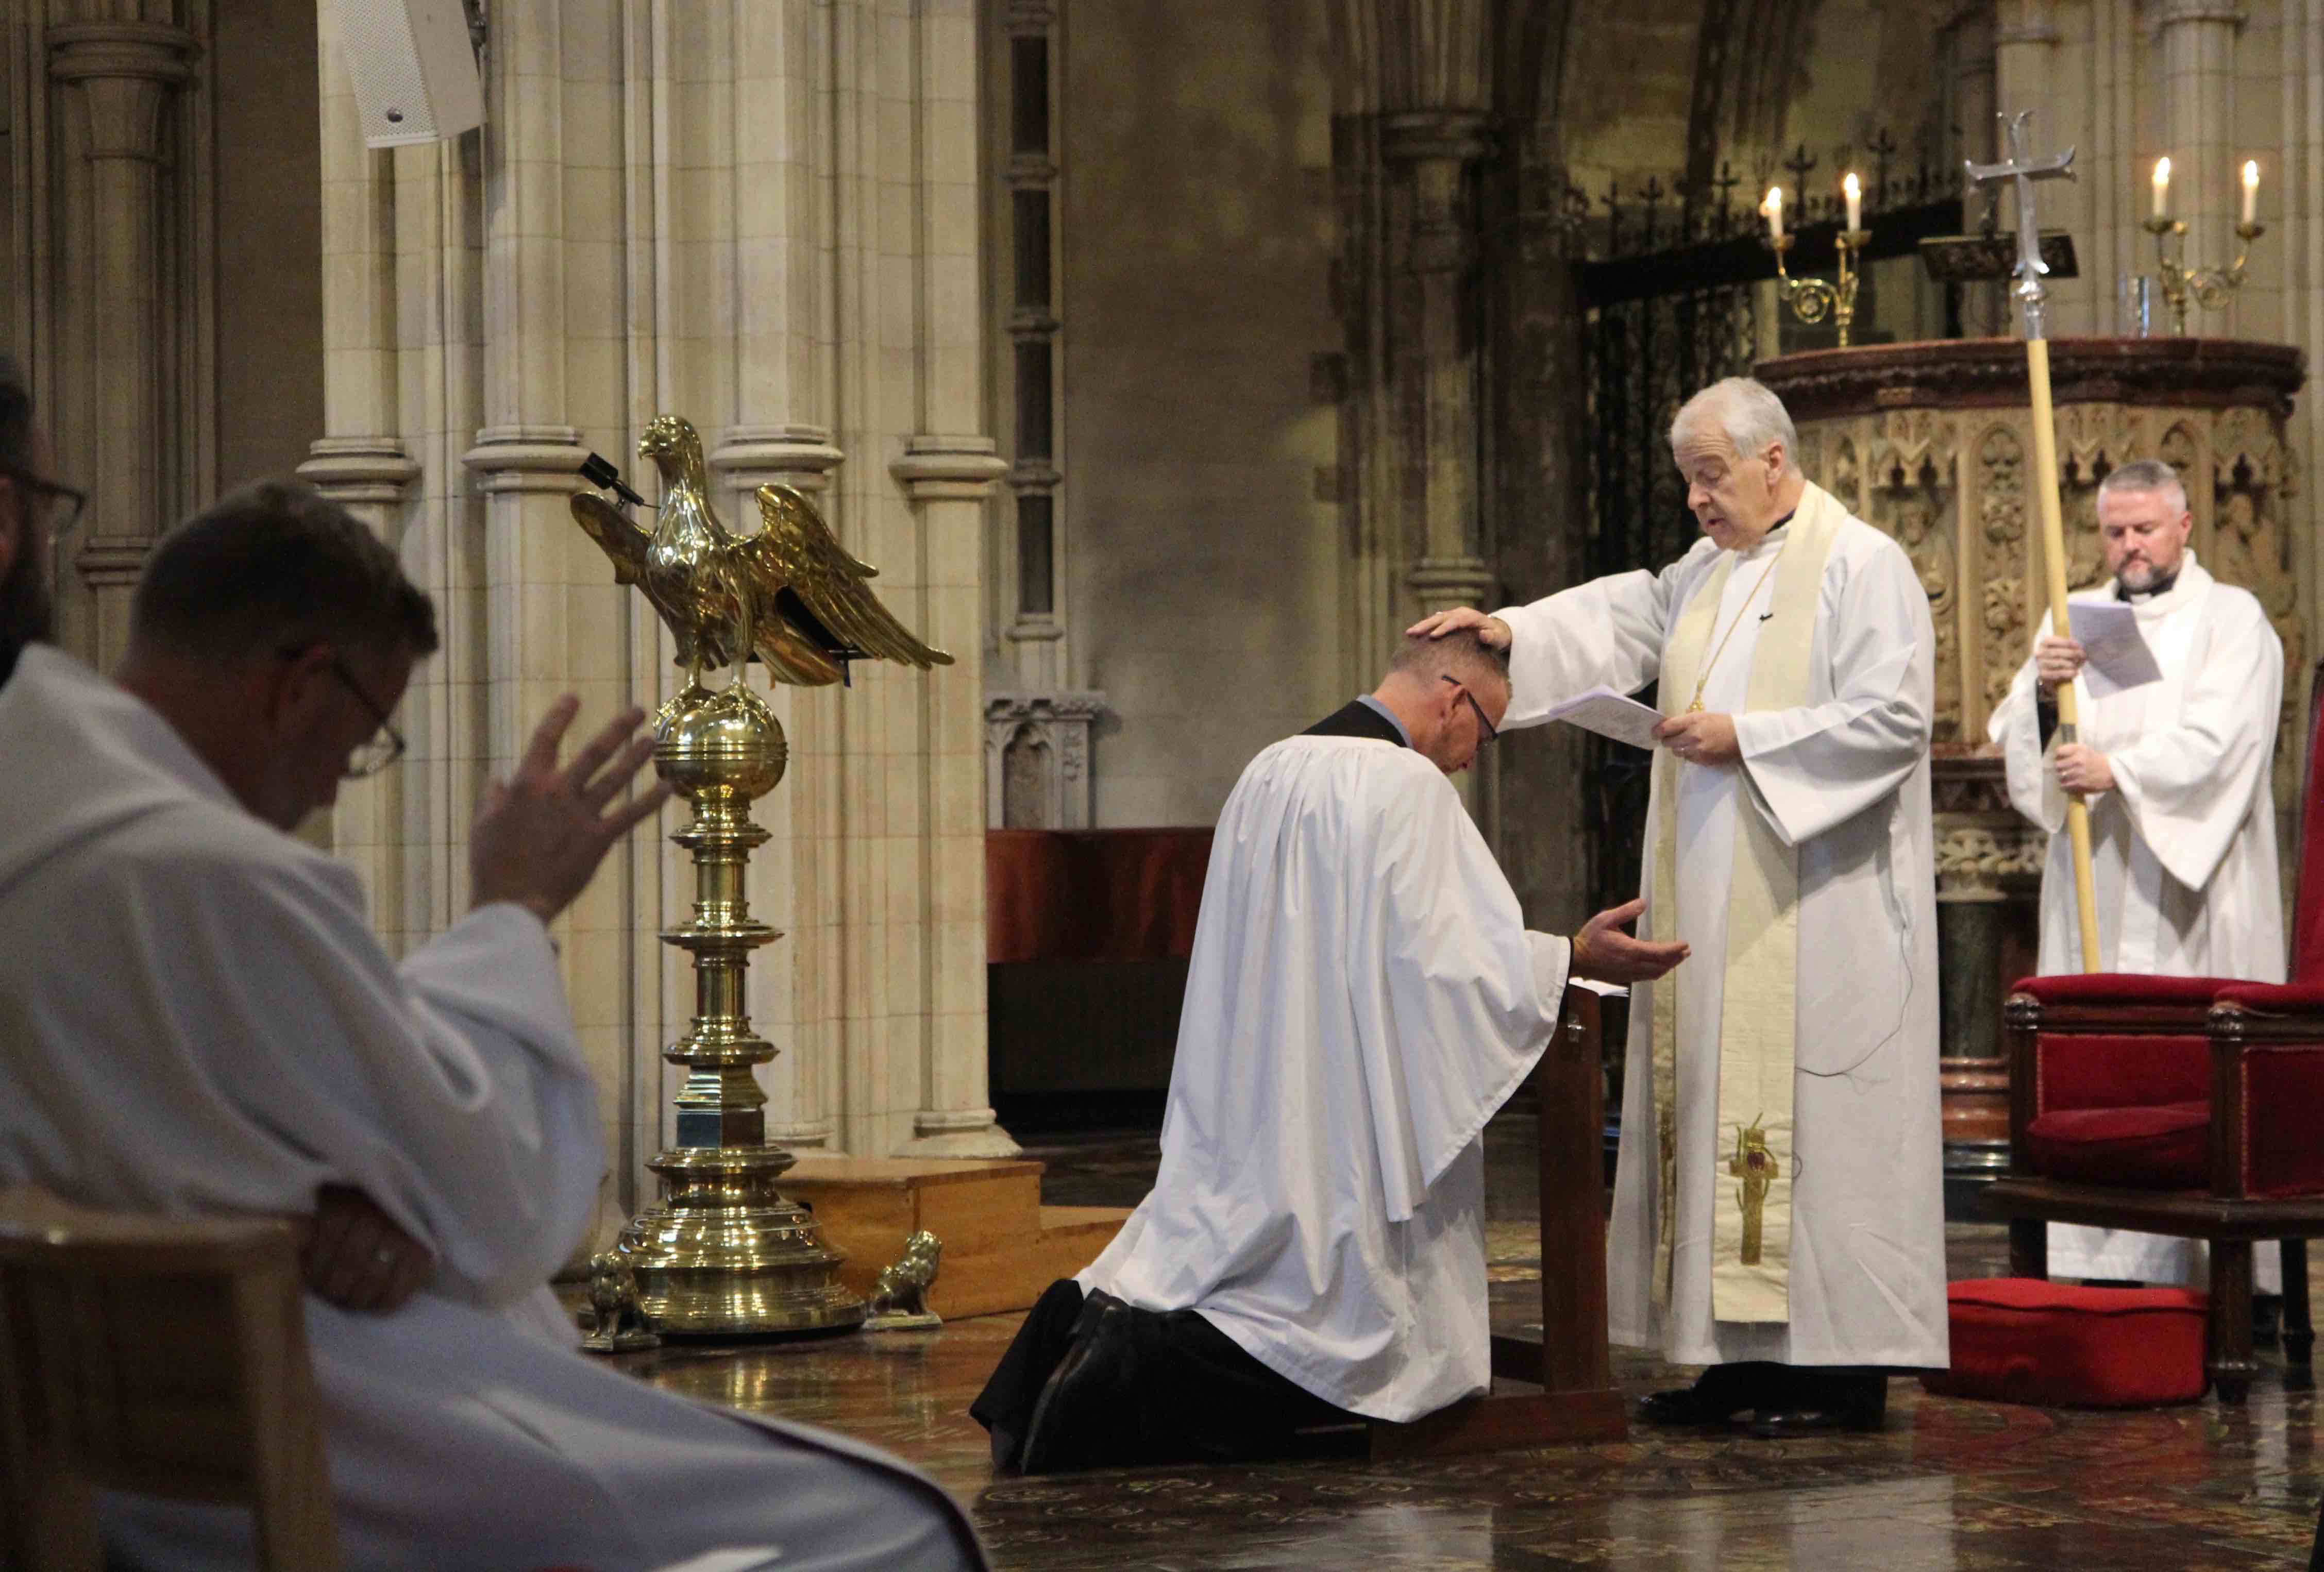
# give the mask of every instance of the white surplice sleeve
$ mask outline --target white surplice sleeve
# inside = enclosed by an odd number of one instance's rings
[[[353,872],[322,856],[287,852],[255,861],[237,846],[144,870],[138,894],[172,942],[152,947],[158,997],[184,1001],[156,1029],[191,1035],[177,1051],[203,1063],[208,1085],[251,1126],[280,1144],[283,1159],[359,1189],[438,1254],[437,1291],[497,1308],[539,1288],[570,1255],[592,1218],[604,1160],[594,1085],[572,1027],[554,954],[540,920],[512,904],[483,906],[396,967],[376,942]]]
[[[1355,988],[1356,1034],[1388,1219],[1408,1221],[1440,1177],[1531,1071],[1554,1034],[1570,968],[1570,941],[1526,930],[1517,898],[1451,785],[1416,755],[1398,758],[1401,789],[1383,794],[1372,814],[1375,858],[1358,920],[1349,924],[1345,965]]]
[[[2117,788],[2140,835],[2172,878],[2192,890],[2206,889],[2246,820],[2272,766],[2284,662],[2280,641],[2254,597],[2218,585],[2210,591],[2211,639],[2206,659],[2186,680],[2179,724],[2150,733],[2107,758]]]
[[[1932,722],[1934,633],[1926,594],[1901,548],[1881,537],[1875,547],[1827,566],[1820,610],[1832,696],[1828,702],[1785,710],[1738,713],[1732,716],[1753,800],[1787,845],[1797,845],[1833,828],[1894,793],[1928,752]]]
[[[2041,737],[2035,663],[2030,656],[2013,678],[2011,688],[1988,719],[1988,740],[2003,749],[2007,791],[2012,805],[2029,821],[2052,835],[2064,829],[2066,796],[2058,786]],[[2045,611],[2035,636],[2035,642],[2050,634],[2051,622]]]
[[[1621,694],[1633,693],[1656,679],[1680,579],[1717,550],[1706,540],[1657,574],[1640,570],[1602,577],[1524,605],[1493,612],[1511,628],[1511,702],[1502,724],[1503,730],[1539,724],[1546,708],[1600,685]]]

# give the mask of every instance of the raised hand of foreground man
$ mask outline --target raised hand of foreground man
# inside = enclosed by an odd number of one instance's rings
[[[1589,920],[1572,942],[1572,976],[1621,985],[1661,978],[1690,955],[1689,947],[1682,942],[1657,943],[1638,939],[1621,930],[1642,914],[1644,899],[1635,898],[1622,906],[1601,912]]]
[[[513,775],[488,782],[471,830],[471,883],[475,906],[507,900],[526,906],[548,923],[585,889],[609,848],[667,802],[671,791],[665,782],[623,802],[622,795],[653,754],[654,738],[641,731],[645,712],[633,707],[616,717],[586,743],[568,764],[558,763],[561,742],[579,708],[578,697],[567,694],[557,702],[537,727]]]

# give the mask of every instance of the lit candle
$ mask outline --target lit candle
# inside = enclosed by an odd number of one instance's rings
[[[1858,177],[1852,171],[1846,175],[1843,184],[1847,217],[1847,227],[1850,232],[1861,229],[1861,190]]]
[[[2255,223],[2256,198],[2259,179],[2259,169],[2255,161],[2247,161],[2243,167],[2242,177],[2243,196],[2242,206],[2242,223],[2248,226]]]
[[[1761,213],[1766,217],[1772,241],[1779,244],[1784,237],[1783,213],[1783,196],[1780,187],[1772,187],[1761,207]]]
[[[2168,196],[2171,170],[2171,159],[2165,155],[2156,161],[2152,179],[2152,211],[2153,218],[2162,219],[2167,216]]]

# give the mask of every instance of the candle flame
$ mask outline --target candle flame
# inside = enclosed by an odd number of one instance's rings
[[[2170,179],[2172,170],[2172,161],[2167,155],[2158,159],[2155,165],[2153,179],[2156,184],[2167,184]]]
[[[2248,188],[2255,188],[2259,179],[2259,168],[2255,161],[2246,161],[2243,170],[2243,184]]]
[[[1772,208],[1781,207],[1782,202],[1782,192],[1779,187],[1771,187],[1763,201],[1760,210],[1763,215]]]
[[[1860,185],[1858,175],[1851,171],[1846,175],[1843,185],[1846,194],[1852,198],[1860,197]]]

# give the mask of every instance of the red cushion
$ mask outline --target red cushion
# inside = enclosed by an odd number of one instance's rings
[[[2324,1008],[2324,983],[2264,984],[2246,981],[2223,984],[2218,997],[2218,1002],[2238,1004],[2257,1011],[2274,1013],[2299,1013]]]
[[[2231,979],[2162,977],[2136,974],[2086,973],[2035,976],[2018,979],[2012,991],[2030,995],[2046,1005],[2154,1004],[2207,1007],[2221,988],[2236,986]]]
[[[1923,1376],[1923,1386],[1940,1395],[2056,1406],[2131,1407],[2195,1401],[2207,1388],[2204,1363],[2206,1295],[2190,1288],[2090,1289],[2030,1278],[1955,1282],[1949,1286],[1951,1365],[1948,1372]]]
[[[2143,1190],[2208,1189],[2209,1181],[2209,1108],[2205,1101],[2118,1108],[2070,1109],[2043,1114],[2026,1125],[2024,1152],[2037,1172],[2058,1180]]]

